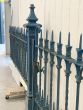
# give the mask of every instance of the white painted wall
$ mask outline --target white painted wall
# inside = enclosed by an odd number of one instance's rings
[[[12,3],[14,17],[13,19],[13,23],[11,24],[18,26],[22,26],[26,21],[27,16],[28,18],[29,10],[28,8],[32,2],[33,4],[34,2],[36,9],[35,8],[36,14],[39,19],[39,24],[40,22],[43,26],[43,30],[44,34],[45,32],[48,28],[49,32],[49,40],[50,38],[50,34],[53,29],[54,31],[54,38],[55,42],[58,42],[58,38],[60,30],[62,33],[62,43],[64,44],[63,47],[63,52],[65,55],[65,45],[67,44],[67,40],[68,32],[71,32],[71,45],[73,46],[72,53],[72,57],[76,58],[76,48],[77,48],[79,43],[79,39],[80,33],[83,33],[83,12],[82,14],[83,6],[83,1],[81,0],[46,0],[34,0],[17,0],[19,1],[14,0]],[[76,88],[76,84],[75,75],[76,73],[74,65],[73,64],[71,69],[72,71],[70,79],[69,96],[69,110],[74,110],[75,108],[75,104]],[[61,88],[60,93],[61,91],[60,104],[60,110],[62,109],[62,110],[66,109],[64,108],[65,102],[65,74],[64,72],[65,68],[65,64],[63,60],[62,65],[64,65],[61,71]],[[54,75],[53,80],[54,78],[53,85],[53,99],[56,105],[56,83],[57,75],[56,64],[58,63],[55,63],[54,70]],[[82,110],[83,108],[82,100],[83,98],[83,81],[81,84],[80,101],[80,109],[78,110]],[[49,69],[48,67],[48,74],[50,74]],[[49,85],[50,84],[46,85],[49,86]]]
[[[11,25],[15,26],[19,26],[19,16],[20,18],[19,13],[19,1],[21,0],[12,0],[11,5]]]
[[[6,50],[6,54],[8,54],[9,56],[10,52],[10,45],[9,32],[9,27],[11,23],[11,9],[8,3],[6,1],[5,6],[5,35],[6,39],[5,37]]]
[[[20,73],[14,64],[11,58],[9,56],[9,63],[8,61],[9,65],[10,69],[11,67],[12,75],[18,85],[20,85],[21,82],[24,87],[26,91],[27,90],[27,86],[25,82],[20,74]]]

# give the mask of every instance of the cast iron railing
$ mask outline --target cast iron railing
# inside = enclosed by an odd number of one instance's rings
[[[27,63],[27,43],[26,39],[27,41],[26,34],[26,30],[22,28],[10,27],[10,43],[11,47],[10,45],[11,49],[10,47],[11,51],[10,49],[11,53],[11,57],[15,65],[18,69],[25,80],[27,81],[26,75],[27,73],[26,74],[27,70],[27,65],[26,67]]]
[[[65,110],[68,110],[68,104],[69,94],[68,96],[69,90],[69,80],[72,73],[71,72],[71,65],[74,64],[76,68],[76,82],[77,86],[76,95],[76,105],[75,110],[79,110],[79,106],[80,84],[82,79],[83,79],[82,75],[83,69],[83,58],[82,39],[82,34],[80,37],[79,47],[76,49],[77,53],[77,59],[73,59],[71,56],[71,51],[72,47],[70,44],[70,34],[69,32],[68,39],[68,43],[66,46],[66,55],[63,55],[62,52],[61,31],[59,37],[59,41],[57,44],[57,50],[55,50],[55,45],[53,31],[52,32],[50,42],[48,39],[48,31],[46,31],[46,37],[47,38],[43,39],[42,34],[41,25],[36,23],[37,19],[34,12],[34,5],[31,5],[30,10],[31,8],[30,14],[27,20],[28,20],[28,24],[24,24],[25,28],[23,30],[22,28],[10,27],[10,41],[11,53],[11,57],[14,63],[19,70],[21,74],[26,81],[27,87],[28,89],[26,95],[27,105],[26,109],[29,110],[35,110],[39,109],[50,110],[60,110],[60,88],[60,77],[62,65],[62,60],[64,60],[66,65],[65,74],[66,83],[65,98]],[[57,60],[57,66],[56,64],[57,72],[57,90],[56,92],[57,94],[56,106],[54,106],[52,96],[53,98],[53,88],[52,90],[53,84],[53,78],[55,59],[54,61],[55,56]],[[50,94],[47,94],[47,86],[47,82],[50,82]],[[42,89],[42,80],[42,75],[44,75],[44,89]],[[50,71],[50,77],[47,81],[47,77],[48,73],[47,70],[49,67]],[[48,64],[51,64],[50,65],[48,68]],[[50,63],[49,62],[48,60],[50,60]]]

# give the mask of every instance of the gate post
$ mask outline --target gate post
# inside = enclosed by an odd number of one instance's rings
[[[28,18],[27,19],[28,23],[23,26],[26,28],[27,40],[27,90],[28,88],[26,95],[26,102],[27,100],[26,110],[37,110],[36,103],[35,105],[35,100],[37,92],[37,74],[38,70],[37,65],[38,49],[37,49],[36,45],[38,45],[38,33],[40,33],[41,29],[41,25],[35,22],[39,21],[38,20],[38,19],[35,14],[34,12],[34,8],[35,8],[33,4],[31,4],[30,9],[30,13]]]

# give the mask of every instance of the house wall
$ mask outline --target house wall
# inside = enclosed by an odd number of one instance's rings
[[[11,5],[11,25],[15,26],[19,26],[19,16],[20,18],[19,13],[19,1],[21,0],[12,0]]]
[[[79,41],[80,33],[83,33],[83,12],[82,14],[83,6],[83,1],[81,0],[50,0],[40,0],[42,1],[36,0],[17,0],[19,1],[14,1],[14,3],[12,2],[13,11],[14,15],[12,16],[14,16],[12,24],[21,27],[25,22],[26,24],[26,18],[28,17],[29,11],[28,7],[29,7],[31,3],[34,3],[36,8],[35,10],[36,14],[39,19],[39,21],[37,21],[43,25],[42,30],[43,28],[43,35],[45,35],[45,31],[48,30],[49,30],[49,40],[51,37],[50,38],[52,29],[54,32],[54,40],[57,44],[58,40],[59,33],[61,30],[62,34],[62,43],[64,44],[63,47],[63,54],[65,54],[65,45],[67,44],[68,32],[71,32],[71,45],[73,46],[72,53],[72,57],[75,58],[77,57],[76,52],[76,48],[78,47]],[[76,66],[72,65],[71,70],[72,72],[70,76],[69,91],[69,110],[73,110],[75,109],[76,85],[76,81],[75,76],[76,72],[75,67]],[[64,69],[65,71],[65,65],[64,61],[62,61],[63,69],[62,67],[61,74],[61,85],[60,94],[61,92],[60,99],[60,110],[64,110],[65,108],[65,74]],[[56,87],[57,73],[56,66],[57,62],[55,62],[54,69],[54,73],[53,80],[54,78],[53,85],[53,100],[55,103],[56,106]],[[83,94],[82,96],[83,89],[83,85],[82,87],[83,82],[81,83],[80,100],[80,109],[78,110],[82,110],[83,106],[82,102]],[[49,69],[48,67],[48,74],[50,74]],[[49,86],[49,82],[48,85],[46,86]]]
[[[11,23],[11,9],[8,3],[6,1],[5,6],[5,40],[6,50],[6,54],[9,55],[10,53],[10,44],[9,31],[9,27]]]

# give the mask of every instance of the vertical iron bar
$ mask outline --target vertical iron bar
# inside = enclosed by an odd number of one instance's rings
[[[39,64],[40,62],[39,67],[39,93],[41,97],[41,75],[42,71],[41,73],[42,63],[42,56],[43,58],[42,54],[43,50],[41,49],[39,49]],[[41,35],[39,41],[39,47],[43,47],[43,41],[42,36],[42,32],[41,30]]]
[[[26,59],[27,61],[26,56],[26,43],[24,46],[24,67],[25,79],[27,82],[26,70]]]
[[[44,77],[44,98],[46,101],[46,84],[47,72],[47,68],[48,56],[48,51],[47,53],[44,49],[44,64],[45,62],[44,66],[45,64]],[[46,31],[46,38],[44,42],[45,42],[45,44],[44,48],[47,49],[48,49],[48,41],[49,43],[48,38],[48,31]]]
[[[69,85],[69,77],[71,73],[70,69],[71,67],[71,63],[69,61],[65,60],[66,66],[66,71],[65,69],[66,77],[66,89],[65,102],[65,110],[68,110],[68,99]],[[70,46],[70,33],[69,31],[68,38],[68,44],[66,46],[66,59],[71,59],[71,52],[72,46]]]
[[[60,92],[60,69],[56,70],[58,71],[57,74],[57,110],[59,110],[59,104]]]
[[[44,98],[46,101],[46,84],[47,72],[47,62],[45,62],[45,66],[44,79]]]
[[[38,90],[37,84],[37,80],[38,66],[37,62],[38,54],[38,48],[35,46],[38,45],[38,34],[40,31],[41,25],[36,23],[38,19],[35,14],[34,9],[35,8],[33,4],[31,4],[30,9],[30,13],[28,18],[27,19],[28,23],[24,25],[26,27],[27,35],[28,33],[27,40],[28,44],[27,45],[27,54],[28,52],[27,56],[28,60],[27,65],[27,80],[28,78],[27,86],[28,90],[26,94],[26,102],[27,100],[26,110],[37,110],[37,105],[35,101]]]
[[[39,62],[40,66],[39,75],[39,93],[41,97],[41,71],[42,61],[40,57]]]
[[[52,110],[52,86],[53,74],[53,67],[54,66],[50,65],[50,70],[51,68],[50,73],[50,110]]]
[[[80,84],[81,83],[77,82],[77,86],[76,99],[76,110],[79,110],[79,98],[80,88]]]
[[[80,85],[82,78],[81,74],[82,76],[81,66],[77,65],[77,64],[82,63],[82,55],[83,51],[82,46],[82,33],[80,36],[79,48],[77,48],[77,63],[76,66],[75,64],[77,73],[76,76],[76,81],[77,85],[76,98],[76,106],[75,110],[79,110],[79,101],[80,89]]]
[[[54,60],[54,56],[55,55],[51,54],[51,52],[54,52],[54,44],[55,42],[53,40],[53,30],[52,32],[51,40],[50,44],[50,110],[52,110],[52,86],[53,76],[53,72]]]
[[[57,99],[56,103],[57,101],[56,110],[59,110],[59,106],[60,92],[60,71],[62,67],[61,64],[62,59],[58,57],[57,58],[57,67],[56,65],[57,69]],[[59,39],[59,43],[57,45],[57,53],[58,55],[62,55],[62,50],[61,37],[61,33],[60,31]]]
[[[68,94],[69,82],[69,76],[66,76],[66,89],[65,102],[65,110],[68,110]]]

